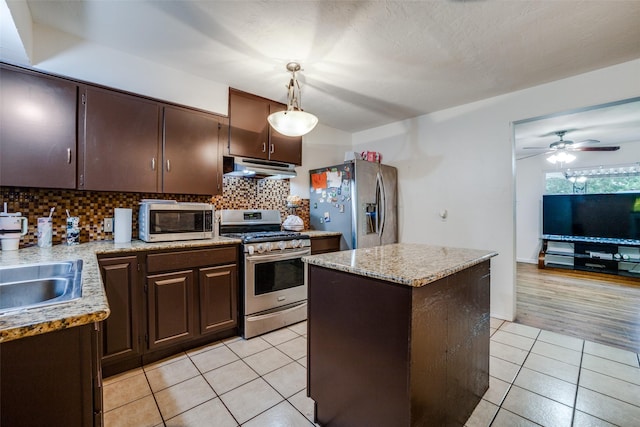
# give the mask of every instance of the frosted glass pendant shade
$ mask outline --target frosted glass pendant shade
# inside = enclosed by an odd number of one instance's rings
[[[267,119],[270,125],[278,132],[286,136],[295,137],[305,135],[314,129],[318,122],[318,118],[312,114],[303,111],[293,110],[289,110],[287,111],[281,111],[269,115]]]

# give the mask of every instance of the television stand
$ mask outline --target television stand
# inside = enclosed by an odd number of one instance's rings
[[[620,239],[609,239],[587,238],[575,236],[565,236],[543,235],[542,239],[543,243],[539,258],[538,268],[552,267],[611,274],[630,277],[640,278],[640,241]]]

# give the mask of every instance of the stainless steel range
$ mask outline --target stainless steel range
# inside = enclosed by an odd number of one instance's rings
[[[242,261],[243,278],[241,288],[241,311],[243,338],[249,338],[307,319],[307,286],[301,257],[310,254],[310,237],[297,232],[281,231],[281,220],[279,210],[220,210],[220,236],[241,238],[243,254]]]

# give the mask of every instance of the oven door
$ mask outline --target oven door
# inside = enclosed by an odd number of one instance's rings
[[[301,260],[302,256],[310,255],[310,248],[306,247],[292,251],[249,255],[245,255],[245,297],[244,312],[245,316],[307,300],[307,288],[304,276],[304,264]]]

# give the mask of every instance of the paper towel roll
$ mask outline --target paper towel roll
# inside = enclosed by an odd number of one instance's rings
[[[132,209],[128,208],[114,208],[114,243],[127,243],[131,242],[132,228]]]

